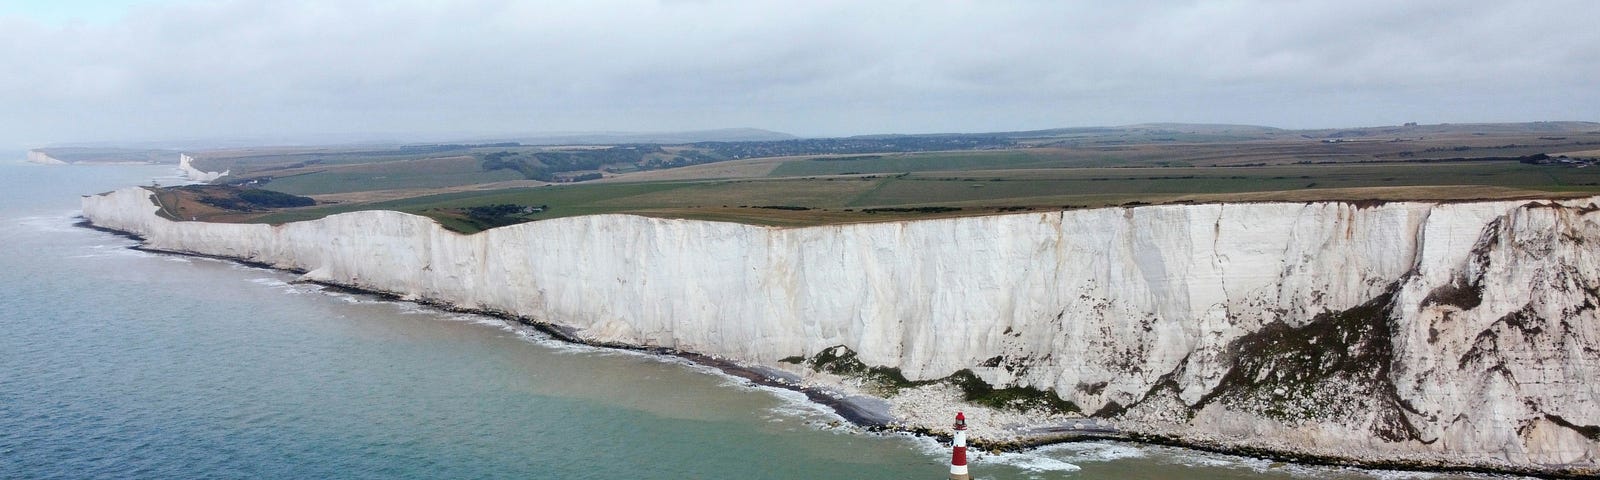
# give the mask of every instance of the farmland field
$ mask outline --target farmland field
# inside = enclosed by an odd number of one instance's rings
[[[711,153],[762,150],[789,152],[806,148],[867,148],[871,140],[812,144],[761,142],[747,147],[700,144],[675,146],[437,147],[385,150],[230,153],[236,182],[320,199],[318,206],[258,212],[216,212],[213,219],[278,223],[364,209],[391,209],[429,216],[454,229],[467,232],[502,224],[579,215],[620,213],[791,226],[1179,202],[1434,200],[1568,197],[1600,194],[1600,167],[1590,168],[1596,162],[1557,155],[1594,149],[1600,142],[1600,125],[1577,123],[1413,127],[1426,136],[1362,139],[1363,132],[1391,133],[1405,128],[1310,132],[1238,127],[1196,128],[1191,135],[1169,129],[1179,127],[1066,130],[1057,137],[1036,138],[1018,133],[1010,144],[987,135],[971,150],[796,155],[716,161]],[[485,160],[515,157],[545,176],[581,175],[602,180],[570,183],[539,182]],[[490,219],[472,216],[490,207],[528,212]],[[594,170],[550,174],[560,163]],[[662,159],[691,159],[691,166],[673,167]],[[622,159],[638,163],[609,164],[585,158]],[[948,137],[931,145],[961,144]]]
[[[394,161],[376,164],[362,164],[311,169],[294,174],[275,177],[270,182],[270,189],[300,195],[313,195],[352,191],[431,188],[509,181],[523,179],[517,172],[508,170],[479,170],[477,160],[470,157],[451,157],[449,158]]]

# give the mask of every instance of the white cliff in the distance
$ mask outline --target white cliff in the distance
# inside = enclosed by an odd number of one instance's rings
[[[1052,392],[1088,414],[1111,419],[1125,431],[1196,442],[1380,463],[1504,467],[1534,471],[1593,471],[1600,459],[1600,258],[1600,200],[1356,204],[1339,202],[1169,205],[794,228],[615,215],[557,218],[463,235],[442,228],[426,217],[371,210],[282,225],[176,222],[158,216],[149,191],[132,188],[83,199],[84,215],[95,225],[142,235],[147,248],[236,258],[304,272],[304,278],[550,322],[591,341],[667,347],[766,365],[846,346],[867,366],[896,368],[910,380],[939,379],[966,370],[994,386],[1025,386]]]
[[[198,182],[210,182],[222,177],[229,175],[230,171],[214,172],[209,172],[198,169],[193,164],[194,158],[188,154],[180,154],[179,159],[179,169],[184,174],[187,179]]]
[[[27,152],[26,158],[27,162],[45,165],[67,165],[67,162],[52,157],[47,153],[40,150],[31,150]]]

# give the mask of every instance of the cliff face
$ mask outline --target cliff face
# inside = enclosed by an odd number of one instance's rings
[[[230,171],[216,172],[209,172],[203,171],[193,166],[194,159],[189,154],[180,154],[179,159],[179,170],[190,180],[201,182],[210,182],[222,177],[228,175]]]
[[[27,154],[27,161],[32,163],[48,165],[65,165],[69,163],[52,157],[48,153],[38,150],[30,150]]]
[[[1593,467],[1600,458],[1600,275],[1598,198],[1564,202],[1225,204],[1119,208],[788,229],[615,215],[552,219],[460,236],[424,218],[395,212],[358,212],[280,226],[175,222],[158,218],[147,190],[128,189],[84,199],[84,213],[95,225],[142,234],[150,248],[234,257],[307,272],[312,279],[536,318],[572,328],[589,340],[670,347],[766,364],[844,344],[867,365],[897,367],[910,379],[932,379],[969,369],[991,384],[1048,388],[1090,413],[1117,418],[1129,429],[1344,457],[1475,464]]]

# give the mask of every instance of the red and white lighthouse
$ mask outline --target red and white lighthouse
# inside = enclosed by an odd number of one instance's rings
[[[968,472],[966,452],[967,445],[966,432],[966,422],[963,412],[957,412],[952,445],[952,456],[949,480],[971,480]]]

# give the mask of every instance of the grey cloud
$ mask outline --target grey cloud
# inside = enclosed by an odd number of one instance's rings
[[[1134,2],[812,2],[692,1],[484,2],[246,1],[145,6],[110,24],[50,25],[0,13],[0,26],[15,39],[0,48],[7,75],[0,77],[0,102],[9,107],[0,126],[0,145],[112,139],[277,136],[323,132],[436,134],[592,130],[663,130],[751,126],[811,134],[989,130],[1162,121],[1256,123],[1291,127],[1368,125],[1409,121],[1442,122],[1595,119],[1600,97],[1589,84],[1600,75],[1599,3],[1584,1],[1508,2],[1494,1]]]

